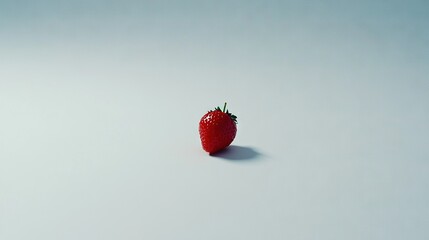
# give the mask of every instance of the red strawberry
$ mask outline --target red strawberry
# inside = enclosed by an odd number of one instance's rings
[[[202,118],[199,123],[199,130],[202,146],[204,150],[211,154],[223,149],[229,146],[235,138],[237,130],[236,124],[237,124],[236,116],[230,113],[226,109],[226,102],[222,111],[218,106],[215,110],[207,112]]]

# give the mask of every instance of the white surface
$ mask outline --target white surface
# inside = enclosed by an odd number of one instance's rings
[[[43,3],[33,5],[4,4],[0,35],[0,240],[35,239],[188,239],[429,239],[429,211],[429,139],[428,31],[424,26],[427,19],[424,2],[385,5],[370,2],[350,5],[336,3],[307,5],[266,3],[192,3],[181,5],[128,3],[123,5],[79,4],[72,5]],[[232,150],[216,157],[209,156],[201,150],[198,134],[198,122],[203,113],[228,100],[229,110],[238,116],[238,133]]]

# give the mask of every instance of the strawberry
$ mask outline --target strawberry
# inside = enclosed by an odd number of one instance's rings
[[[204,115],[201,119],[199,123],[199,129],[200,137],[203,149],[210,154],[217,152],[229,146],[235,138],[237,130],[236,123],[237,125],[237,117],[228,111],[226,108],[227,103],[225,103],[222,111],[218,106],[215,110],[210,111]]]

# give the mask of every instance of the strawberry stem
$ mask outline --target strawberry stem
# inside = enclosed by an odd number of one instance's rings
[[[226,108],[227,102],[224,103],[223,111],[224,113]]]

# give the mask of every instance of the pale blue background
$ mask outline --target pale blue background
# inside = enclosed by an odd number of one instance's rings
[[[429,239],[429,1],[82,1],[0,1],[0,240],[113,239],[224,239],[368,239]],[[227,100],[230,110],[238,116],[238,134],[233,149],[246,149],[211,158],[201,150],[198,135],[198,122],[203,113]]]

